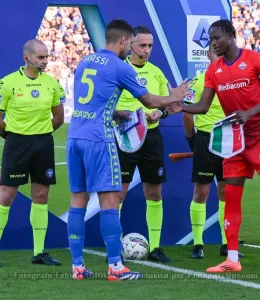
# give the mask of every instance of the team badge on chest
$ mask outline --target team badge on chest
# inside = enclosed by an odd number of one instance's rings
[[[40,94],[38,90],[32,90],[31,93],[32,97],[37,98],[38,98]]]
[[[242,71],[243,70],[246,68],[247,64],[243,62],[239,65],[239,67]]]

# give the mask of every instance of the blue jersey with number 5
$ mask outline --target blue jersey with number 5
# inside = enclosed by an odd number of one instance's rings
[[[95,141],[99,141],[114,142],[114,134],[112,126],[113,115],[114,111],[123,89],[128,90],[136,99],[148,93],[147,89],[138,83],[137,74],[130,65],[122,61],[113,51],[102,49],[94,54],[84,57],[76,69],[74,81],[74,110],[69,129],[68,138],[79,139],[85,139]]]

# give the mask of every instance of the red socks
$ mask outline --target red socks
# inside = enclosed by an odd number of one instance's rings
[[[227,240],[228,250],[238,250],[238,241],[239,233],[242,217],[241,201],[244,187],[242,186],[236,186],[227,184],[226,183],[224,192],[226,204],[225,209],[225,231]]]

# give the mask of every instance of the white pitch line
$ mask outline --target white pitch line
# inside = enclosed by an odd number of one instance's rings
[[[139,261],[131,260],[131,262],[153,268],[158,269],[165,270],[188,275],[188,277],[193,279],[196,278],[211,280],[214,280],[219,282],[233,284],[249,288],[260,289],[260,284],[255,283],[241,280],[228,279],[230,278],[214,274],[209,274],[201,272],[199,272],[187,269],[183,269],[157,263],[154,263],[146,261]],[[85,249],[83,249],[83,252],[94,255],[105,257],[107,253],[103,252],[96,251]],[[236,274],[232,273],[228,273],[231,274],[234,276]],[[240,274],[245,276],[248,274]]]
[[[59,163],[55,163],[55,165],[66,165],[68,163],[66,162],[57,162]]]
[[[260,246],[256,245],[247,244],[243,244],[243,246],[254,248],[260,248]]]

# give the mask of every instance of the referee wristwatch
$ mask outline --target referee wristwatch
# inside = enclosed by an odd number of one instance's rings
[[[168,113],[166,109],[163,109],[161,108],[157,110],[160,112],[161,112],[161,117],[159,118],[163,119],[167,117],[168,115]]]

